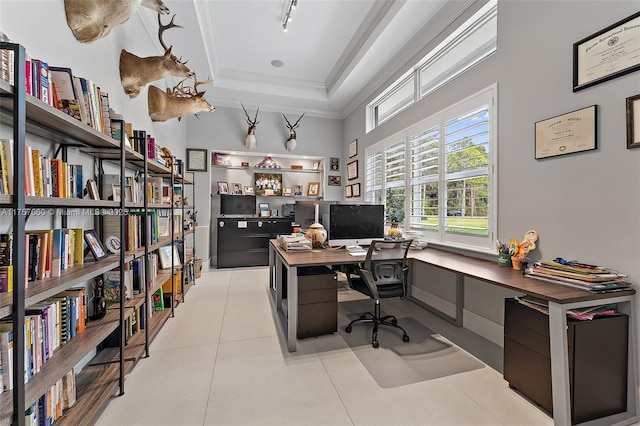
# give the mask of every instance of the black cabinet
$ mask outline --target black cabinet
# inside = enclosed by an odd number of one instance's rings
[[[291,233],[292,227],[292,218],[236,218],[218,217],[217,222],[217,268],[233,267],[264,266],[268,265],[268,246],[269,240],[277,237],[277,235]]]
[[[572,424],[579,423],[626,411],[627,393],[628,316],[620,314],[609,316],[602,316],[583,321],[567,318],[569,373]],[[515,299],[505,299],[504,347],[504,377],[510,386],[517,389],[551,413],[553,408],[551,389],[551,369],[548,315],[518,303]]]

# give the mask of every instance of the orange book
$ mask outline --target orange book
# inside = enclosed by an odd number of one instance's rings
[[[42,169],[40,153],[38,149],[32,149],[31,152],[32,167],[33,173],[34,182],[33,195],[41,197],[43,196],[43,188]]]

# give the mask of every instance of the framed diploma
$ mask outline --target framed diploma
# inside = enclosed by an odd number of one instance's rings
[[[626,99],[626,110],[627,132],[627,149],[636,148],[640,148],[640,94],[627,98]]]
[[[197,149],[187,148],[187,171],[207,171],[207,167],[208,149]]]
[[[582,109],[540,121],[535,123],[535,158],[540,159],[560,155],[592,150],[597,149],[597,134],[596,130],[597,124],[597,105],[593,105]]]
[[[635,71],[640,70],[640,11],[578,42],[573,44],[573,88],[574,92]]]

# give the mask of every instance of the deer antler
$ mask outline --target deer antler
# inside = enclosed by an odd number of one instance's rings
[[[161,16],[158,12],[158,22],[159,26],[158,33],[158,37],[161,44],[165,51],[166,52],[171,49],[171,47],[167,47],[162,37],[165,30],[176,27],[179,28],[183,28],[183,27],[174,23],[175,13],[172,17],[168,25],[163,25],[161,21]]]
[[[197,81],[197,78],[194,74],[194,77],[195,83],[193,88],[196,93],[196,94],[201,92],[198,92],[197,87],[201,84],[209,84],[213,82],[214,81],[213,78],[208,77],[208,79],[204,81],[200,82]],[[203,91],[202,93],[204,93]]]
[[[257,118],[259,110],[259,105],[258,107],[255,116],[253,120],[251,120],[248,114],[246,109],[242,103],[241,101],[241,103],[242,107],[245,113],[246,117],[247,124],[251,126],[252,127],[256,127],[259,122],[257,122]]]
[[[306,113],[303,113],[294,124],[295,125],[292,125],[284,114],[282,114],[285,119],[285,120],[287,123],[288,128],[293,131],[295,129],[299,126],[299,123],[302,118]]]

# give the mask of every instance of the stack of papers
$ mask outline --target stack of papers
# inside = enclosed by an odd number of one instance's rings
[[[422,249],[426,248],[428,244],[427,241],[423,240],[414,239],[411,245],[411,249]]]
[[[581,308],[577,308],[567,311],[567,316],[579,320],[592,320],[594,317],[599,316],[613,315],[617,314],[615,304],[605,304],[594,306]],[[548,303],[530,296],[515,297],[514,298],[520,303],[534,309],[547,315],[549,315]]]
[[[282,235],[277,238],[280,247],[288,252],[300,252],[311,251],[311,246],[309,241],[304,236],[288,235]]]
[[[585,268],[563,264],[553,261],[540,261],[535,263],[533,267],[525,269],[525,276],[544,281],[586,290],[599,293],[625,290],[631,288],[633,284],[626,276],[609,269],[600,267],[596,268]]]

